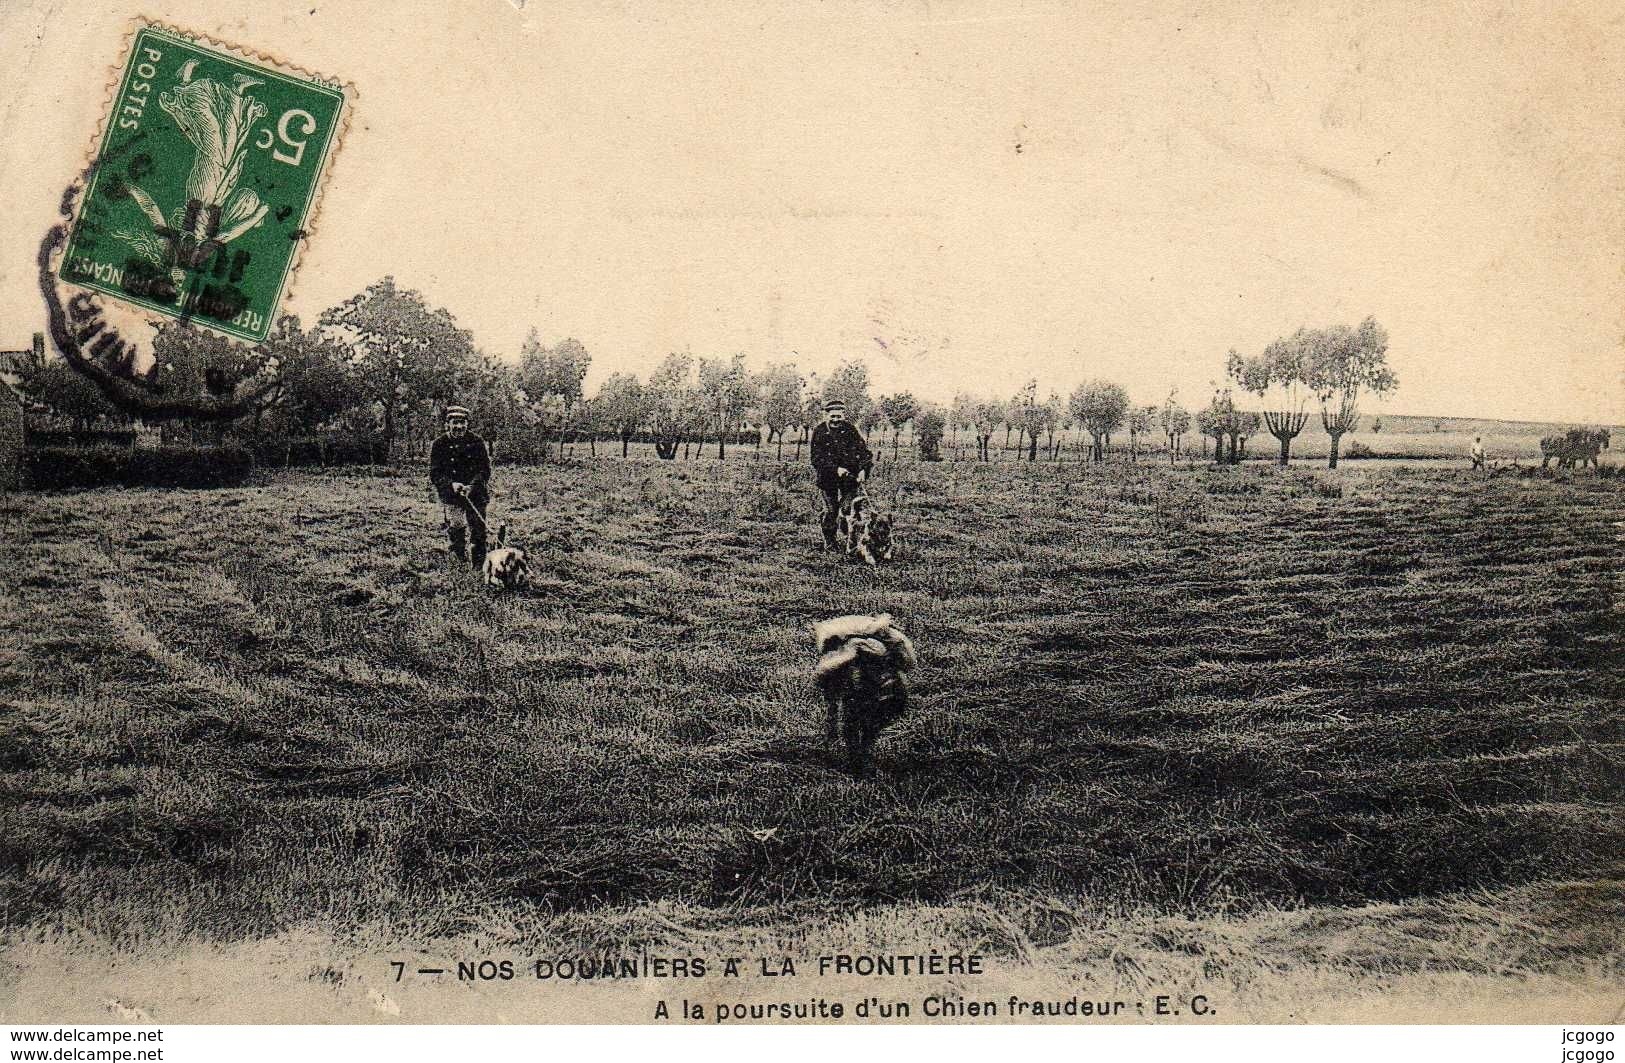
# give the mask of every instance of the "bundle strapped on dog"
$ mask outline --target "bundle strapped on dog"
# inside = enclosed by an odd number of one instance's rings
[[[824,695],[829,710],[828,733],[831,741],[843,737],[852,770],[861,774],[868,760],[869,750],[882,729],[907,711],[909,689],[903,674],[917,667],[918,659],[911,641],[886,613],[874,615],[848,615],[814,624],[812,630],[819,657],[814,669],[815,680]]]

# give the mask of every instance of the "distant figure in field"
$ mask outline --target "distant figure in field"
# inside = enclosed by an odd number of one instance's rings
[[[857,496],[872,467],[872,454],[860,431],[846,419],[844,402],[832,399],[825,403],[825,421],[813,430],[810,447],[811,463],[816,472],[817,485],[823,495],[826,507],[821,524],[826,549],[838,549],[836,536],[838,519],[843,505]]]
[[[1471,449],[1471,460],[1473,469],[1483,469],[1485,462],[1485,450],[1481,436],[1475,436]]]
[[[469,411],[465,406],[451,405],[445,410],[445,431],[431,445],[429,478],[443,507],[443,517],[450,539],[449,552],[459,560],[470,561],[475,571],[481,568],[487,552],[486,508],[489,501],[488,486],[491,470],[489,451],[485,441],[469,429]],[[465,553],[465,537],[472,540],[472,554]]]

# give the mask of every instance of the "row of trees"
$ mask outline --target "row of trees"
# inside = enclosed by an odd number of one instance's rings
[[[321,315],[315,327],[306,330],[297,317],[284,317],[264,343],[249,348],[206,330],[172,323],[159,328],[140,386],[164,401],[144,403],[184,418],[185,397],[253,396],[230,426],[262,440],[336,432],[379,440],[385,450],[416,452],[437,432],[444,404],[455,401],[475,408],[480,432],[500,445],[510,459],[542,454],[563,439],[619,439],[623,456],[635,438],[652,441],[660,458],[672,459],[714,441],[718,458],[748,432],[782,452],[792,442],[797,458],[828,399],[839,398],[873,443],[899,454],[905,429],[922,459],[938,460],[945,437],[958,455],[969,437],[981,461],[991,460],[991,440],[999,430],[1030,461],[1060,458],[1068,431],[1088,435],[1087,457],[1103,461],[1114,435],[1127,431],[1131,458],[1160,437],[1175,461],[1194,422],[1171,393],[1161,405],[1134,405],[1124,387],[1106,380],[1085,381],[1068,396],[1041,395],[1031,379],[1006,400],[961,393],[947,407],[920,400],[908,390],[874,397],[866,365],[848,361],[826,375],[804,374],[792,363],[775,363],[753,372],[742,354],[713,358],[671,353],[643,380],[633,373],[613,372],[590,397],[583,391],[592,356],[576,339],[546,347],[532,329],[513,363],[482,352],[451,315],[386,277]],[[1358,425],[1361,396],[1391,392],[1396,382],[1386,363],[1387,334],[1370,318],[1354,328],[1301,329],[1249,359],[1232,350],[1225,369],[1232,383],[1263,402],[1262,412],[1240,410],[1226,387],[1194,416],[1195,431],[1215,440],[1219,460],[1237,461],[1262,423],[1279,441],[1283,465],[1318,399],[1335,466],[1341,437]],[[24,392],[80,427],[101,418],[121,416],[126,405],[65,363],[48,363],[24,373]]]

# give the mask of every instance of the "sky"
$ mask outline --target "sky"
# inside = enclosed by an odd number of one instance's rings
[[[308,319],[386,274],[452,311],[487,353],[514,358],[527,331],[582,340],[594,358],[588,389],[612,371],[646,372],[671,350],[827,371],[845,358],[868,360],[878,392],[902,388],[943,401],[962,389],[1004,397],[1035,377],[1043,394],[1099,377],[1122,382],[1137,402],[1204,403],[1231,347],[1249,355],[1300,326],[1352,325],[1372,314],[1387,328],[1400,391],[1376,409],[1403,413],[1625,424],[1625,4],[1592,2],[1507,4],[1321,3],[626,3],[488,0],[384,5],[177,0],[128,9],[77,0],[11,0],[0,7],[0,348],[24,347],[43,319],[32,260],[62,192],[89,154],[131,18],[138,11],[353,82],[359,96],[285,308]]]

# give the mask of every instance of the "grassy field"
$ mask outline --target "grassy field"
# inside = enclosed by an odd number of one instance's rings
[[[897,508],[906,542],[901,562],[873,573],[819,551],[813,496],[801,469],[767,461],[660,463],[602,458],[501,474],[492,510],[533,553],[537,583],[525,593],[494,595],[448,564],[422,473],[278,474],[262,487],[200,492],[97,491],[0,499],[7,644],[0,655],[0,910],[15,942],[69,934],[119,945],[246,942],[315,925],[426,942],[560,918],[589,941],[639,931],[616,914],[669,904],[711,923],[787,928],[859,907],[969,908],[1039,946],[1066,942],[1084,910],[1166,920],[1259,918],[1319,906],[1440,903],[1571,881],[1618,928],[1622,758],[1619,567],[1625,484],[1613,479],[1475,475],[1461,469],[919,464],[886,465],[872,493]],[[823,742],[807,624],[843,612],[894,613],[922,650],[915,709],[881,738],[871,776],[855,781]],[[1568,929],[1518,970],[1578,958],[1619,975],[1619,935]]]

